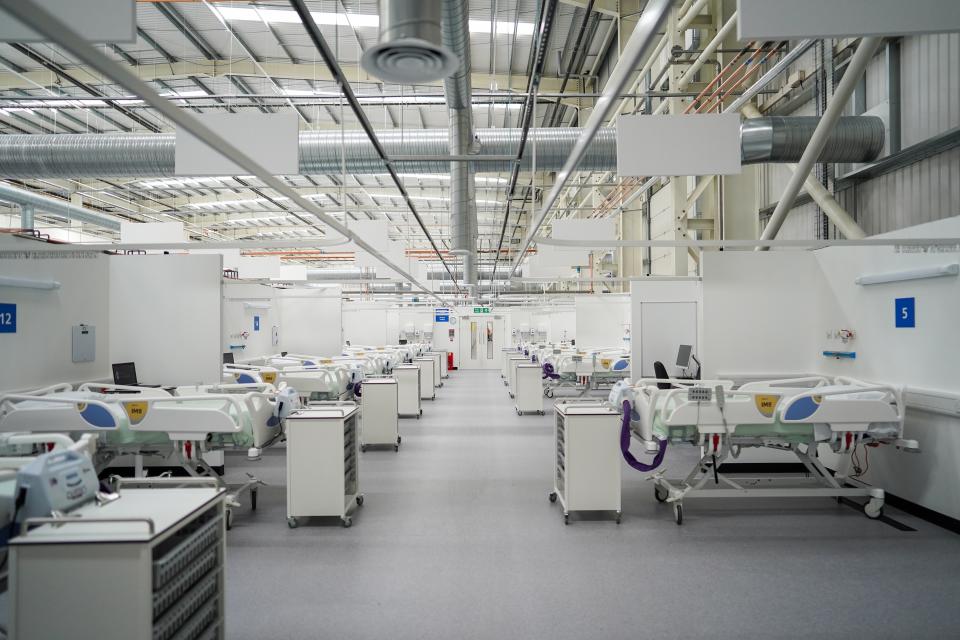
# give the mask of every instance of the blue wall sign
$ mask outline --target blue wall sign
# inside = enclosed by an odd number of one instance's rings
[[[435,308],[435,323],[444,323],[449,322],[450,318],[450,310],[447,308]]]
[[[253,321],[254,319],[253,327],[255,332],[260,330],[260,317],[258,316],[254,316]]]
[[[0,303],[0,333],[16,333],[17,329],[17,308],[16,304],[6,303]]]
[[[916,324],[915,311],[915,298],[911,297],[909,298],[899,298],[895,299],[895,327],[900,328],[915,328]]]

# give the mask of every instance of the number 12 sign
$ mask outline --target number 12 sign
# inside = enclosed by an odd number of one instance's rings
[[[17,309],[16,304],[6,303],[0,303],[0,333],[16,333],[17,327]]]

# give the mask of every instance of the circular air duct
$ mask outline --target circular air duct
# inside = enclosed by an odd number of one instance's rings
[[[448,49],[442,46],[441,5],[439,0],[379,0],[380,29],[378,43],[365,52],[361,61],[362,67],[371,74],[387,82],[406,84],[436,81],[452,74],[460,65],[460,60]]]

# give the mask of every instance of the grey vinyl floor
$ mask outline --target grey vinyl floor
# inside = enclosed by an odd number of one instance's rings
[[[337,521],[310,521],[291,531],[285,523],[284,450],[266,450],[262,461],[249,463],[240,455],[228,458],[228,479],[249,470],[270,484],[260,490],[258,510],[237,510],[228,539],[226,611],[229,640],[322,638],[395,639],[528,638],[960,638],[960,537],[887,507],[887,514],[917,530],[904,532],[830,500],[692,502],[680,527],[675,524],[668,507],[657,503],[643,474],[623,467],[623,522],[619,526],[609,519],[579,519],[564,527],[559,505],[548,502],[553,470],[552,415],[517,417],[498,372],[454,371],[433,402],[425,401],[423,420],[401,420],[402,450],[369,451],[361,455],[361,487],[367,498],[349,530]],[[693,463],[693,451],[669,450],[667,466],[684,475]]]

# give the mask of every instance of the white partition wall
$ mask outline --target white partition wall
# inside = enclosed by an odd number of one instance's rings
[[[4,326],[0,327],[0,391],[24,390],[62,382],[74,382],[108,378],[111,372],[108,349],[108,337],[110,332],[108,259],[105,255],[89,252],[62,259],[47,259],[38,253],[45,248],[41,243],[0,239],[0,249],[17,251],[16,257],[0,256],[0,275],[39,283],[57,281],[60,286],[55,289],[22,288],[0,285],[0,305],[15,305],[16,325],[14,331],[11,306],[3,306]],[[83,323],[95,328],[95,358],[89,362],[74,363],[72,356],[72,327]]]
[[[634,378],[655,377],[653,362],[658,361],[662,362],[671,376],[695,373],[695,363],[689,371],[682,371],[676,366],[679,345],[691,345],[693,354],[699,359],[703,359],[700,349],[700,335],[702,323],[700,313],[702,304],[700,281],[695,278],[671,278],[660,280],[638,280],[631,282],[631,371]]]
[[[225,280],[223,284],[223,309],[222,314],[221,351],[233,353],[236,362],[257,358],[279,352],[280,318],[279,306],[275,299],[275,289],[266,285]]]
[[[341,289],[338,285],[324,288],[301,288],[277,290],[277,302],[280,311],[279,350],[288,352],[315,355],[333,355],[341,353],[343,343]]]
[[[139,381],[144,383],[169,385],[186,384],[210,384],[219,382],[221,369],[221,338],[222,258],[218,255],[136,255],[111,257],[109,261],[110,315],[110,362],[135,362]]]
[[[731,376],[736,378],[811,373],[851,376],[873,382],[904,385],[907,406],[905,436],[920,441],[920,454],[905,454],[884,446],[870,452],[870,468],[863,478],[893,494],[955,518],[960,518],[960,498],[957,460],[960,456],[960,378],[957,374],[960,346],[956,320],[960,315],[960,277],[954,276],[897,281],[897,275],[916,269],[958,263],[960,254],[940,251],[899,252],[889,247],[839,247],[810,252],[711,252],[703,254],[703,355],[705,375]],[[888,234],[895,237],[960,238],[960,218],[951,218]],[[912,299],[913,317],[913,326],[897,326],[898,311],[904,299]],[[890,276],[891,282],[869,285],[856,284],[857,277],[880,274]],[[856,358],[836,358],[823,355],[824,350],[854,353]],[[823,457],[830,467],[844,462],[828,454]],[[853,338],[844,342],[839,330],[853,331]]]
[[[342,309],[343,333],[343,339],[354,345],[383,345],[388,342],[387,321],[388,308],[380,306],[354,305],[346,306]]]
[[[578,347],[589,348],[613,348],[625,345],[624,336],[631,323],[630,295],[587,295],[575,297],[576,319],[576,343]]]

